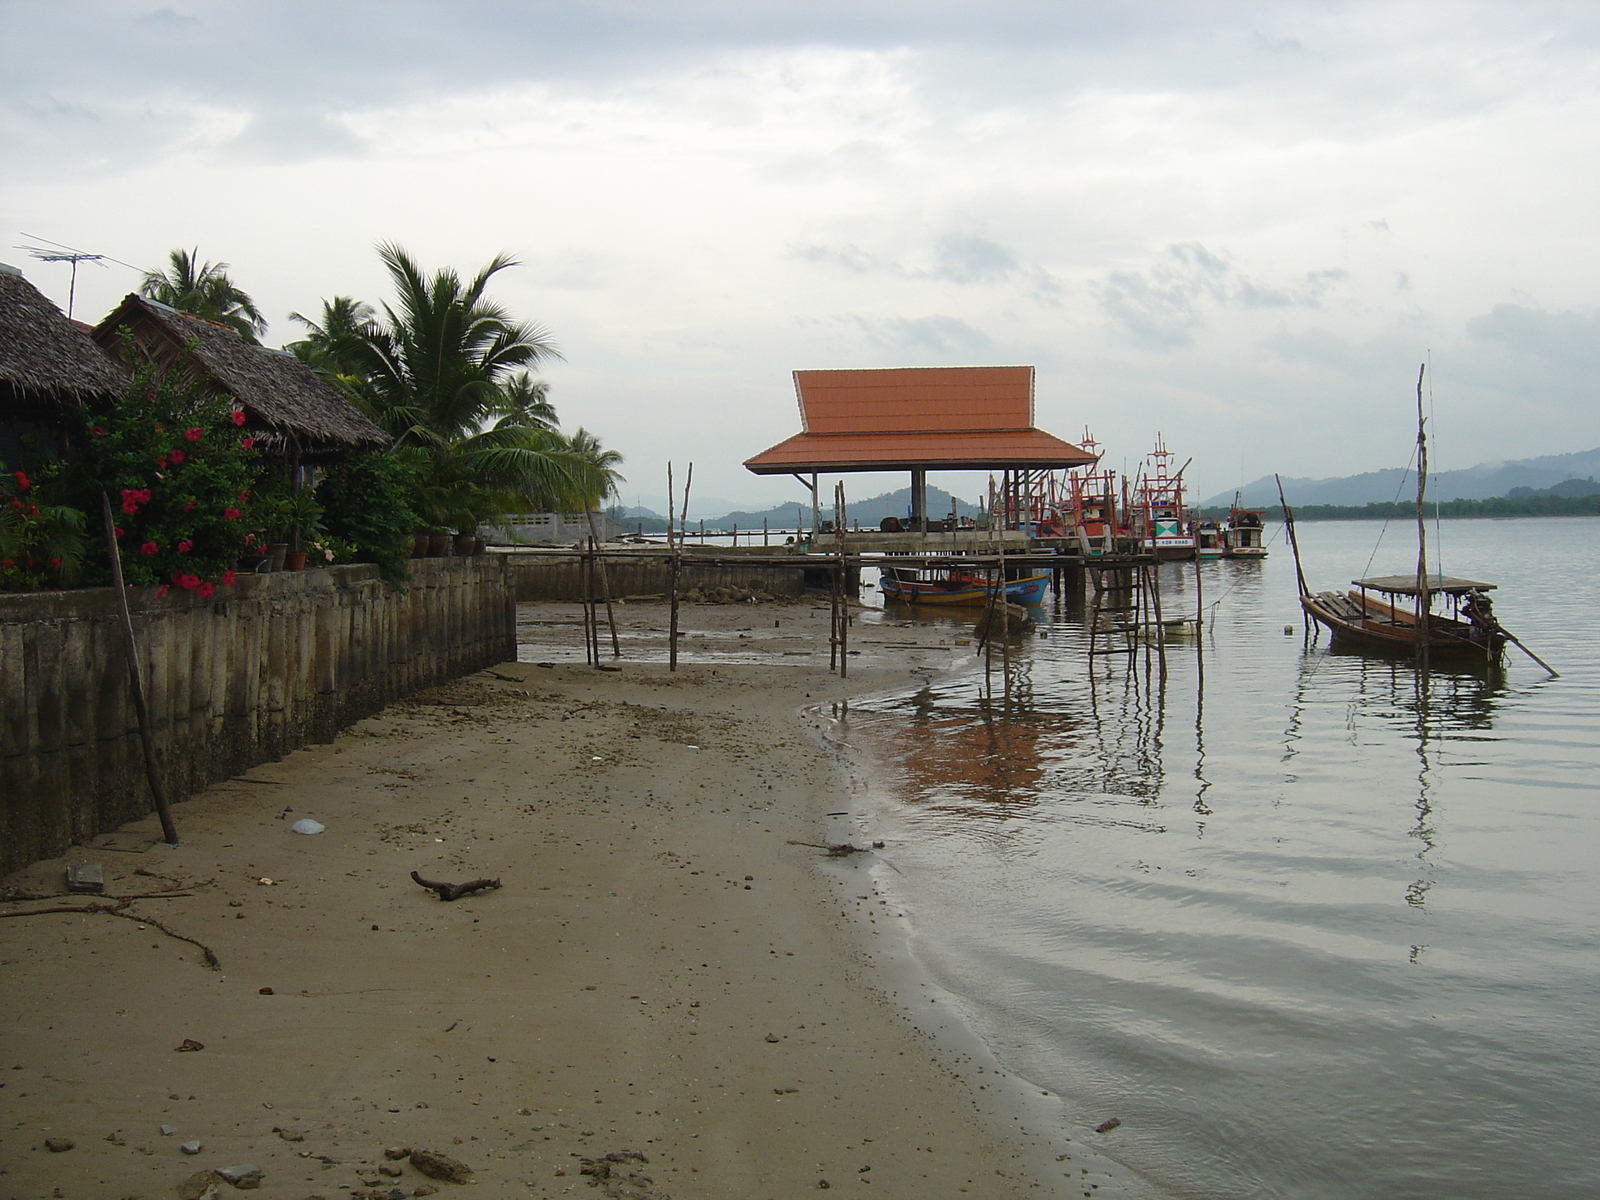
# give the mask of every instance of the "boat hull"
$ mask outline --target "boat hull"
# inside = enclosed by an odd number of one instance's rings
[[[982,583],[953,585],[948,581],[911,581],[885,576],[880,580],[880,589],[887,599],[909,604],[951,606],[982,606],[988,603],[993,587]],[[1038,604],[1044,598],[1049,582],[1049,575],[1035,575],[1007,581],[1005,585],[1005,598],[1013,603]]]

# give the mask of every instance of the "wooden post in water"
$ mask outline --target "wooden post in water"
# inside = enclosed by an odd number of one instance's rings
[[[763,547],[770,546],[768,518],[763,517]]]
[[[112,574],[112,585],[116,595],[130,677],[132,696],[139,729],[147,778],[161,825],[164,843],[173,846],[178,845],[178,835],[168,799],[160,775],[153,737],[153,730],[145,697],[139,656],[127,601],[113,517],[108,494],[102,491],[104,525]]]
[[[850,615],[847,591],[847,561],[845,528],[846,512],[845,489],[842,480],[836,483],[835,498],[835,519],[837,556],[836,577],[836,586],[839,597],[838,620],[839,672],[842,679],[848,676],[848,630]]]
[[[587,515],[591,533],[591,539],[596,548],[600,582],[605,604],[613,649],[613,658],[620,658],[620,646],[612,602],[612,596],[603,556],[599,552],[600,539],[598,534],[594,511],[590,510]],[[598,666],[598,651],[595,658]]]
[[[669,671],[675,672],[677,664],[679,605],[679,561],[675,533],[676,518],[675,509],[673,467],[669,460],[668,467],[668,492],[669,510],[667,530],[669,555],[669,586],[670,608],[669,631]]]

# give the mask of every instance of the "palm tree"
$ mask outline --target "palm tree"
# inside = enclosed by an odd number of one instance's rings
[[[255,343],[266,332],[267,322],[256,307],[251,297],[236,286],[227,275],[229,263],[200,262],[197,247],[193,250],[173,249],[169,255],[169,271],[147,271],[138,289],[143,297],[160,302],[180,311],[190,313],[234,328],[248,341]]]
[[[624,460],[620,451],[604,449],[599,438],[580,426],[567,441],[572,453],[594,468],[604,479],[604,487],[599,493],[586,497],[585,510],[597,509],[606,499],[615,497],[618,493],[618,485],[625,480],[618,469]]]
[[[356,381],[360,375],[362,346],[374,327],[375,312],[370,305],[346,296],[337,296],[323,302],[319,321],[291,311],[288,319],[305,327],[308,332],[302,340],[286,344],[285,348],[335,382]]]
[[[516,262],[500,254],[466,283],[449,267],[427,275],[401,247],[384,243],[377,248],[396,290],[395,303],[383,305],[382,318],[365,329],[356,358],[363,381],[359,394],[400,452],[416,452],[428,458],[435,518],[469,533],[483,516],[510,509],[539,510],[581,508],[586,497],[603,494],[609,481],[605,468],[576,453],[554,428],[555,414],[547,399],[547,386],[528,377],[527,370],[559,355],[545,329],[517,321],[484,294],[492,277]]]

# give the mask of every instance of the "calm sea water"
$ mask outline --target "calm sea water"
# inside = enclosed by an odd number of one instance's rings
[[[1208,562],[1199,568],[1207,632],[1167,648],[1165,678],[1143,659],[1087,662],[1081,616],[1058,600],[1044,608],[1050,633],[1019,651],[1011,699],[982,700],[981,672],[852,706],[843,735],[880,764],[873,826],[891,839],[893,870],[883,877],[907,911],[919,963],[962,1001],[977,1031],[1013,1070],[1064,1097],[1079,1117],[1119,1116],[1125,1124],[1096,1144],[1175,1195],[1209,1197],[1600,1197],[1600,623],[1594,619],[1600,570],[1600,520],[1447,521],[1442,529],[1444,571],[1497,582],[1500,619],[1562,674],[1553,680],[1512,647],[1499,679],[1435,673],[1424,683],[1410,665],[1330,653],[1301,639],[1292,560],[1280,537],[1265,563]],[[1307,578],[1315,589],[1415,566],[1409,529],[1393,526],[1373,559],[1378,524],[1301,524]],[[1166,613],[1196,610],[1194,565],[1162,567]]]

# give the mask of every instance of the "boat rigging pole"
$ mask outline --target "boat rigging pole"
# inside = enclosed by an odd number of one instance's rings
[[[1303,573],[1292,511],[1287,504],[1283,491],[1280,478],[1275,472],[1274,476],[1280,498],[1280,506],[1284,516],[1286,532],[1294,555],[1299,593],[1303,597],[1310,594]]]
[[[1428,653],[1431,636],[1429,617],[1431,607],[1427,576],[1426,529],[1424,501],[1427,476],[1427,455],[1423,401],[1423,385],[1426,368],[1425,363],[1420,366],[1416,392],[1417,398],[1417,434],[1418,478],[1416,508],[1418,539],[1416,615],[1414,629],[1414,641],[1417,657],[1426,671],[1428,665]]]

